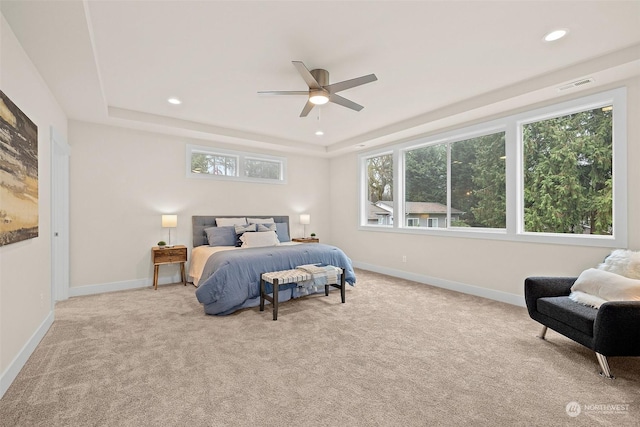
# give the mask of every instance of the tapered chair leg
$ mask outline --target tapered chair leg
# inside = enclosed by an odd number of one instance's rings
[[[611,374],[610,370],[606,356],[596,352],[596,356],[602,371],[600,375],[610,379],[614,379],[615,377]]]
[[[546,339],[545,338],[548,328],[547,326],[543,326],[538,336],[538,338],[542,339]]]

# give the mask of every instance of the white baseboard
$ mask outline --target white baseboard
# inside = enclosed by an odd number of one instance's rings
[[[53,323],[54,319],[54,312],[51,310],[47,316],[6,369],[0,377],[0,398],[2,398],[19,373],[26,363]]]
[[[146,278],[126,281],[97,284],[74,287],[69,287],[69,297],[81,296],[97,294],[118,291],[149,287],[152,287],[152,279]],[[163,285],[177,283],[182,280],[179,273],[171,277],[158,278],[158,286]]]
[[[477,296],[511,304],[517,306],[526,307],[525,299],[521,296],[504,292],[448,280],[399,270],[361,262],[353,261],[354,267],[408,280],[409,280],[459,292]]]

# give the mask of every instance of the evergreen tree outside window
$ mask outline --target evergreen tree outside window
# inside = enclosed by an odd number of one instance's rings
[[[491,134],[451,143],[451,206],[463,212],[458,222],[452,226],[505,229],[506,225],[506,199],[505,132]]]
[[[435,144],[407,150],[404,158],[405,202],[418,202],[427,207],[435,203],[449,208],[450,212],[463,212],[450,222],[452,227],[506,228],[506,217],[505,136],[504,131],[454,142]],[[434,212],[421,212],[426,215]]]
[[[529,232],[586,234],[611,235],[613,231],[612,154],[613,135],[612,128],[613,107],[610,105],[522,125],[524,153],[524,231]]]
[[[376,205],[381,215],[376,222],[363,216],[359,225],[386,224],[389,231],[408,233],[601,247],[626,247],[628,243],[627,110],[626,88],[618,88],[468,126],[391,145],[383,153],[360,154],[362,206]],[[389,218],[394,214],[403,220],[385,222],[382,210],[389,211]],[[412,218],[419,218],[418,227]],[[439,227],[433,227],[437,220]]]
[[[447,144],[435,144],[405,151],[405,171],[404,175],[405,185],[405,202],[423,202],[438,203],[447,206]]]

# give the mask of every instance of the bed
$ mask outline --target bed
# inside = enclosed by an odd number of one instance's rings
[[[260,277],[261,273],[293,269],[304,264],[322,264],[333,265],[344,269],[346,284],[355,285],[356,278],[350,260],[342,250],[332,245],[316,243],[296,243],[289,240],[289,216],[193,216],[193,246],[189,271],[190,280],[197,286],[196,295],[199,302],[203,304],[205,313],[213,315],[227,315],[244,308],[260,306]],[[281,286],[278,296],[280,302],[310,294],[309,288],[300,288],[295,284]],[[266,292],[272,294],[273,288],[268,283]],[[233,224],[243,219],[247,221],[243,224]],[[323,287],[316,292],[325,292]]]

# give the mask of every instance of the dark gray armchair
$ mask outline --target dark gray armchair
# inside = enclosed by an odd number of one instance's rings
[[[608,365],[607,356],[640,356],[640,301],[614,301],[605,303],[598,309],[574,302],[568,296],[577,277],[530,277],[525,280],[525,299],[530,317],[544,326],[539,336],[543,340],[548,327],[594,351],[604,376],[613,379]]]

